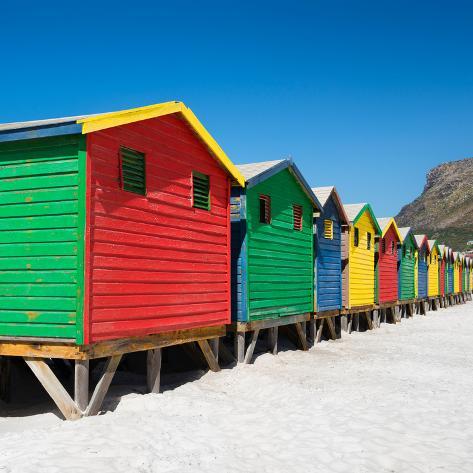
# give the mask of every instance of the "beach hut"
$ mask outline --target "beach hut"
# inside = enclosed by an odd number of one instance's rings
[[[460,254],[457,252],[453,252],[453,279],[454,285],[453,290],[454,294],[458,294],[460,291],[461,284],[460,283],[460,278],[461,274],[460,269]]]
[[[418,286],[417,297],[420,299],[426,299],[428,295],[427,290],[427,264],[429,256],[429,248],[428,239],[427,235],[415,235],[416,242],[418,250]]]
[[[158,390],[160,347],[197,340],[213,369],[219,369],[206,341],[223,336],[230,319],[230,189],[232,184],[245,185],[244,178],[192,112],[181,101],[103,114],[0,125],[1,230],[0,241],[0,348],[3,355],[22,355],[48,391],[57,392],[57,381],[42,358],[76,359],[78,395],[75,402],[64,392],[55,400],[65,416],[72,418],[97,412],[123,353],[149,350],[151,389]],[[88,407],[88,359],[107,358],[105,371]]]
[[[380,305],[396,302],[398,297],[397,257],[398,245],[402,239],[395,221],[392,217],[387,218],[378,218],[377,221],[382,233],[377,237],[375,261],[375,280],[376,293],[375,301]]]
[[[340,198],[334,186],[311,188],[323,208],[314,220],[314,225],[315,273],[315,291],[316,299],[315,310],[317,314],[329,311],[339,310],[343,307],[342,292],[342,233],[348,231],[348,219],[346,215]]]
[[[417,250],[417,244],[413,233],[410,227],[402,227],[398,229],[401,236],[400,249],[398,253],[398,299],[401,301],[407,301],[415,299],[415,253]]]
[[[446,266],[447,288],[447,294],[453,294],[454,290],[454,275],[453,252],[451,248],[447,247],[446,252]]]
[[[446,293],[446,287],[447,283],[446,278],[446,258],[447,258],[445,245],[438,245],[439,249],[439,295],[444,297]]]
[[[429,246],[429,251],[428,276],[428,298],[437,298],[439,295],[439,255],[439,251],[438,244],[436,240],[428,240]],[[434,303],[433,306],[435,308],[438,306]]]
[[[250,362],[260,329],[272,329],[273,353],[277,345],[277,326],[294,324],[302,346],[306,344],[300,323],[309,319],[314,310],[314,268],[313,213],[323,209],[292,159],[272,161],[239,165],[238,170],[244,176],[245,186],[233,187],[231,200],[232,242],[232,314],[236,335],[235,347],[238,361]],[[252,340],[245,355],[245,332],[253,332]]]
[[[350,223],[349,230],[347,235],[349,256],[348,306],[351,310],[362,312],[362,309],[369,310],[375,303],[375,276],[374,272],[375,266],[375,238],[382,233],[374,214],[370,205],[365,203],[343,205]]]

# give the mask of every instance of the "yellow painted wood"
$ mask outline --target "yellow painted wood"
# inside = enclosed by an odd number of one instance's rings
[[[375,240],[376,230],[374,225],[367,210],[365,210],[354,225],[350,224],[349,233],[350,244],[349,249],[349,303],[350,307],[364,306],[374,304],[375,291],[374,282],[375,284],[374,275]],[[358,228],[359,234],[359,244],[356,248],[354,244],[354,228]],[[367,250],[367,231],[372,234],[371,249]]]
[[[454,263],[454,293],[456,293],[460,292],[460,268],[461,262],[459,257],[457,256]]]
[[[418,260],[419,256],[418,254],[418,250],[415,250],[414,259],[415,257],[415,267],[414,271],[415,281],[415,296],[417,299],[418,295]]]
[[[437,246],[435,245],[431,251],[429,259],[428,270],[428,296],[430,297],[439,295],[439,251]]]
[[[175,113],[179,113],[188,123],[221,164],[231,175],[241,187],[245,187],[245,180],[243,176],[215,140],[205,128],[190,109],[182,102],[173,101],[142,107],[120,111],[101,114],[77,120],[77,124],[82,124],[82,133],[85,134],[109,128],[166,115]]]

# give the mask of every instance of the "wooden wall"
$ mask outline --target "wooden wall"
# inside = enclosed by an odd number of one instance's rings
[[[85,192],[81,179],[79,157],[82,140],[77,135],[0,143],[0,274],[0,336],[11,336],[69,338],[82,342],[82,320],[83,230],[83,207]]]
[[[176,116],[170,115],[92,133],[88,137],[88,155],[90,167],[90,222],[89,315],[87,327],[92,341],[228,323],[230,319],[230,236],[229,181],[226,173],[185,123]],[[146,197],[119,189],[119,149],[121,145],[145,153],[146,167]],[[194,208],[192,202],[192,171],[197,171],[210,176],[211,211]]]
[[[378,248],[379,253],[378,266],[378,293],[379,303],[393,302],[397,300],[398,296],[397,258],[397,254],[398,238],[392,224],[383,238],[380,238]],[[382,251],[382,240],[385,240],[385,252]],[[391,245],[394,244],[394,252],[391,254]]]

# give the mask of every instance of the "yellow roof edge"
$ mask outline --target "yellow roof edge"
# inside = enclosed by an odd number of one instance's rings
[[[394,218],[392,216],[389,220],[388,224],[386,225],[384,231],[383,229],[381,237],[384,238],[385,235],[389,229],[392,224],[394,224],[394,226],[395,232],[398,238],[400,243],[403,243],[403,240],[401,236],[397,225]]]
[[[84,134],[139,121],[175,113],[181,113],[184,118],[202,140],[208,148],[215,156],[220,163],[240,186],[245,187],[245,181],[244,177],[218,144],[190,109],[183,102],[175,101],[136,108],[96,115],[77,120],[77,124],[82,124],[82,134]]]

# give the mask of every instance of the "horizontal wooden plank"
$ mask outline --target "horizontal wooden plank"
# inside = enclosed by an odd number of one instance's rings
[[[51,243],[41,243],[22,243],[0,244],[0,257],[8,256],[9,257],[34,256],[72,256],[77,255],[78,244],[75,242],[57,243],[59,242]]]
[[[30,257],[24,257],[8,258],[6,257],[0,258],[0,270],[18,270],[22,269],[27,270],[59,270],[64,269],[68,270],[77,268],[77,256],[32,256]]]
[[[77,289],[75,284],[44,284],[39,283],[27,284],[22,284],[16,283],[6,284],[0,283],[0,297],[28,297],[30,296],[47,297],[55,296],[60,297],[75,297]]]
[[[54,311],[26,311],[17,310],[13,311],[5,310],[0,310],[0,323],[10,324],[23,323],[46,324],[53,324],[68,325],[76,323],[76,312]]]
[[[47,271],[38,271],[31,270],[27,271],[10,271],[0,272],[0,283],[77,283],[77,272],[74,270],[63,270],[57,271],[53,270]]]

